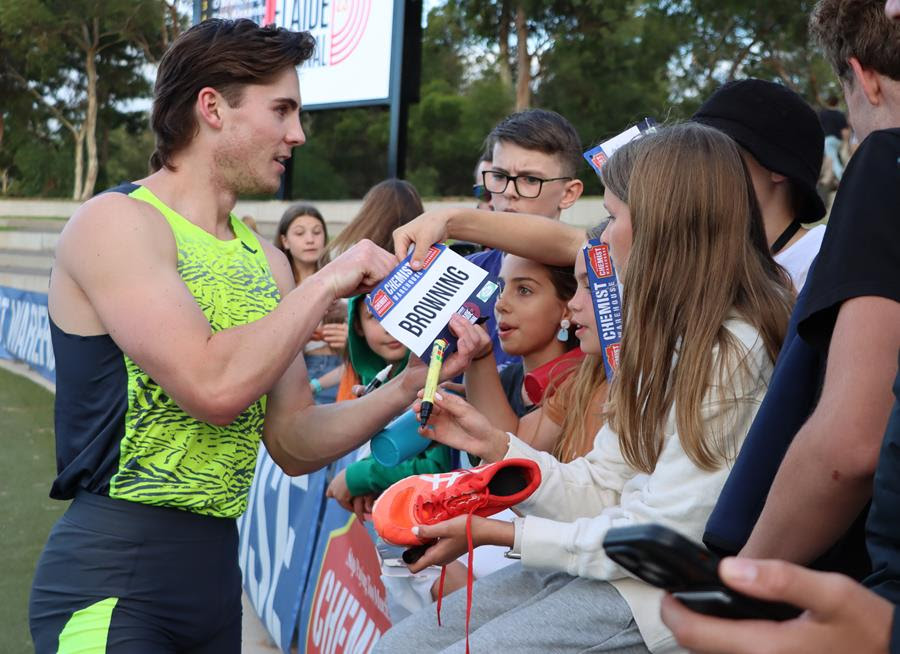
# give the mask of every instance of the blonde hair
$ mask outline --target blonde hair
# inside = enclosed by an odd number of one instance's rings
[[[702,401],[711,387],[733,393],[734,381],[727,376],[737,366],[746,366],[742,347],[723,325],[733,313],[757,328],[770,357],[774,362],[786,331],[793,295],[787,275],[771,258],[749,174],[734,142],[722,133],[702,125],[689,123],[663,129],[626,146],[614,154],[601,171],[604,186],[629,206],[634,241],[623,278],[623,334],[620,361],[606,408],[609,425],[617,432],[624,459],[638,471],[653,472],[663,446],[664,422],[674,402],[678,434],[686,454],[699,468],[712,471],[734,455],[727,425],[705,426],[701,411]],[[718,349],[718,367],[712,372],[714,349]]]
[[[590,451],[596,434],[588,431],[589,418],[594,417],[597,423],[602,423],[604,416],[604,404],[596,401],[597,392],[606,381],[605,369],[601,357],[597,355],[586,355],[582,360],[577,370],[559,384],[556,391],[560,397],[554,399],[558,406],[566,407],[559,437],[550,453],[561,462],[569,462]]]
[[[554,400],[557,405],[565,408],[560,434],[551,452],[560,462],[569,462],[583,455],[591,449],[596,434],[588,432],[589,417],[595,417],[599,423],[603,420],[604,406],[596,401],[596,393],[606,381],[605,367],[599,355],[586,355],[582,360],[577,370],[557,384],[552,377],[546,393],[548,397],[555,392],[560,396]],[[587,239],[598,239],[606,225],[605,221],[601,225],[588,230]],[[577,256],[584,256],[581,251]]]

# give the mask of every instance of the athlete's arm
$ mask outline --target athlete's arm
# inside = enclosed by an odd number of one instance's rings
[[[424,384],[427,368],[424,364],[417,365],[413,356],[402,373],[376,390],[358,399],[323,405],[314,405],[303,357],[299,355],[268,395],[263,440],[274,461],[289,475],[298,475],[316,470],[356,448],[383,428],[389,421],[409,407]],[[467,366],[475,347],[470,334],[461,328],[469,322],[455,314],[450,321],[450,329],[458,336],[457,349],[444,363],[441,374],[442,379],[454,378]]]
[[[540,216],[462,208],[446,208],[429,211],[395,230],[393,236],[395,255],[401,260],[407,255],[409,246],[415,245],[412,268],[417,268],[416,261],[420,266],[431,244],[451,238],[470,241],[550,265],[571,266],[586,238],[585,230],[554,220]]]
[[[829,548],[849,527],[871,497],[873,476],[893,400],[891,385],[897,373],[897,352],[900,345],[900,303],[881,297],[859,297],[844,302],[839,312],[831,341],[822,395],[816,409],[795,437],[775,477],[762,512],[740,556],[755,558],[779,558],[802,564],[809,563]]]
[[[213,424],[226,425],[273,386],[303,347],[333,299],[368,289],[395,266],[394,258],[368,241],[357,245],[287,295],[274,312],[254,322],[215,333],[177,271],[175,241],[167,222],[153,207],[119,194],[105,194],[90,200],[75,213],[60,236],[50,290],[50,314],[62,331],[84,335],[106,333],[190,415]],[[286,269],[288,262],[269,257],[273,268]]]

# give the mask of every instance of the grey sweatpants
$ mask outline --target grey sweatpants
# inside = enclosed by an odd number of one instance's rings
[[[608,652],[643,654],[647,652],[628,605],[613,586],[605,582],[576,577],[561,573],[543,573],[526,570],[519,563],[502,569],[474,583],[470,633],[471,654],[496,654],[506,652],[521,654],[544,654],[548,652],[571,652],[586,653]],[[434,604],[405,619],[386,632],[373,652],[395,654],[437,652],[464,654],[465,648],[466,589],[462,588],[445,599],[442,606],[442,627],[437,626]]]

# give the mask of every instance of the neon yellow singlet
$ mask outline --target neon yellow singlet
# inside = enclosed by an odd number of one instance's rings
[[[218,427],[189,416],[141,369],[124,354],[127,373],[127,406],[124,433],[120,446],[118,468],[110,480],[109,495],[116,498],[153,505],[173,507],[215,517],[237,517],[245,510],[250,485],[253,477],[265,411],[265,396],[248,407],[228,426]],[[151,204],[163,214],[172,229],[177,247],[177,270],[215,332],[254,321],[270,313],[277,305],[280,295],[263,250],[255,234],[232,214],[230,220],[236,238],[228,241],[219,240],[170,209],[145,187],[138,187],[128,196]]]

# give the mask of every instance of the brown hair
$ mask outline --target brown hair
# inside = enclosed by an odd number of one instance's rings
[[[172,157],[187,146],[199,130],[194,107],[199,91],[205,87],[212,87],[222,94],[229,106],[236,107],[242,102],[244,85],[269,83],[286,69],[297,66],[311,57],[315,46],[315,39],[307,32],[295,32],[273,26],[261,27],[247,19],[230,20],[210,19],[193,26],[177,38],[161,59],[155,85],[150,125],[156,136],[156,148],[150,159],[151,168],[155,171],[164,167],[174,170]]]
[[[884,10],[884,0],[820,0],[812,11],[809,24],[810,34],[825,52],[826,57],[839,77],[844,80],[852,80],[852,73],[849,63],[851,57],[857,58],[862,66],[872,69],[894,80],[900,81],[900,56],[897,51],[900,40],[900,23],[887,17]]]
[[[360,240],[367,239],[386,250],[392,250],[392,234],[395,229],[409,222],[424,212],[421,199],[415,187],[407,181],[396,179],[389,179],[376,184],[364,196],[361,208],[350,224],[341,231],[330,244],[325,255],[326,259],[334,257],[347,250]]]
[[[532,109],[512,114],[500,122],[490,133],[485,141],[485,154],[492,154],[493,146],[498,142],[509,142],[528,150],[537,151],[557,157],[562,164],[564,175],[575,176],[582,159],[582,148],[579,136],[573,125],[565,118],[556,112],[542,109]]]
[[[577,370],[560,383],[557,391],[560,395],[556,405],[566,407],[559,437],[551,453],[560,461],[569,462],[589,451],[596,435],[587,432],[588,416],[602,417],[604,410],[603,405],[595,401],[597,392],[606,380],[605,368],[599,355],[586,355],[582,360]],[[605,222],[587,231],[588,240],[599,239],[606,224]],[[556,385],[552,381],[548,386],[547,394],[552,394]],[[583,256],[582,250],[576,256]],[[574,295],[574,288],[570,296]]]
[[[321,224],[323,231],[325,243],[328,244],[328,232],[326,223],[320,211],[314,205],[303,203],[294,203],[287,208],[283,214],[279,222],[276,234],[273,240],[274,245],[286,255],[291,265],[292,271],[296,282],[300,282],[299,277],[293,258],[288,250],[284,245],[281,238],[286,235],[294,221],[301,216],[309,216],[318,220]],[[321,259],[318,266],[321,267]]]
[[[637,471],[653,472],[663,446],[664,425],[673,403],[679,438],[686,454],[700,469],[713,470],[733,456],[735,449],[726,425],[704,426],[701,404],[712,387],[723,393],[734,393],[734,368],[748,365],[739,343],[723,324],[734,313],[757,329],[771,360],[775,360],[786,331],[793,296],[789,280],[769,252],[750,176],[734,141],[717,130],[695,123],[684,123],[634,141],[615,153],[602,169],[603,184],[629,206],[634,240],[623,277],[623,333],[620,362],[606,408],[610,426],[617,432],[623,456]],[[718,350],[718,368],[713,371],[714,351]]]

